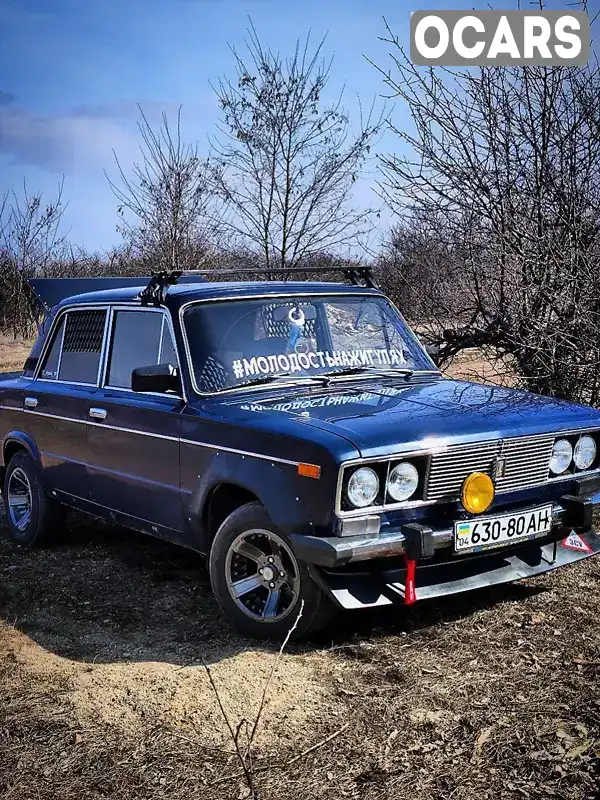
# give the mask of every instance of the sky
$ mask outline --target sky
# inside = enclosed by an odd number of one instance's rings
[[[0,0],[0,196],[7,190],[21,191],[25,179],[29,193],[41,191],[49,201],[64,178],[64,198],[69,202],[62,223],[73,244],[101,252],[118,242],[116,203],[105,174],[116,177],[113,150],[126,169],[139,152],[138,102],[151,122],[158,123],[163,110],[172,118],[181,104],[183,136],[199,143],[200,150],[208,155],[210,138],[215,132],[220,112],[211,85],[223,76],[235,75],[230,45],[242,51],[250,17],[262,43],[285,54],[293,49],[296,39],[310,32],[316,42],[327,33],[326,53],[334,56],[329,92],[333,95],[344,88],[344,103],[352,118],[357,119],[359,107],[381,102],[385,89],[380,75],[368,60],[388,69],[390,47],[379,39],[386,34],[384,20],[407,47],[410,12],[421,9],[485,7],[487,3],[457,0],[429,0],[418,5],[399,0],[147,0]],[[376,203],[377,167],[374,159],[356,190],[356,203],[367,205]],[[379,152],[393,152],[400,146],[396,137],[384,133],[378,145]],[[390,105],[393,122],[401,127],[406,110]],[[503,0],[493,3],[494,8],[515,8],[515,3]],[[385,213],[381,225],[389,223]],[[569,7],[567,2],[552,7]]]

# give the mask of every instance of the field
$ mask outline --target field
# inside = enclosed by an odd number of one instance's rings
[[[265,799],[334,798],[437,800],[540,798],[599,800],[600,791],[600,562],[591,560],[536,580],[419,605],[412,609],[347,615],[310,643],[288,645],[283,654],[233,634],[217,611],[202,558],[165,544],[75,515],[58,543],[43,551],[22,551],[1,537],[0,555],[0,797],[21,800],[171,798],[179,800],[248,797],[248,789],[221,706],[244,751],[266,687],[264,706],[251,749],[255,796]],[[452,368],[461,373],[481,368],[476,354]]]

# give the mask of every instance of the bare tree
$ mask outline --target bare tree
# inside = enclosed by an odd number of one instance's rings
[[[442,357],[448,359],[464,348],[476,347],[511,358],[528,389],[594,403],[600,401],[600,274],[598,270],[600,250],[600,108],[597,102],[600,85],[599,67],[554,67],[488,68],[460,71],[415,68],[389,29],[393,67],[383,74],[392,95],[408,109],[414,125],[409,129],[392,128],[402,142],[405,154],[381,157],[381,190],[388,203],[403,218],[428,231],[429,254],[422,247],[418,259],[429,259],[433,250],[446,252],[442,274],[438,257],[436,270],[444,292],[435,278],[423,285],[424,313],[441,345]]]
[[[374,265],[382,288],[393,300],[407,318],[423,326],[429,319],[439,320],[442,309],[450,321],[459,316],[469,296],[469,287],[464,285],[464,271],[462,267],[462,251],[460,245],[452,239],[453,230],[447,230],[446,220],[435,214],[430,216],[413,212],[392,226]]]
[[[130,177],[115,154],[119,177],[117,182],[107,178],[119,205],[117,209],[121,219],[120,229],[133,255],[155,268],[180,269],[198,266],[212,247],[218,225],[218,217],[211,188],[213,181],[212,170],[208,160],[200,158],[198,146],[183,142],[181,131],[181,107],[178,111],[175,125],[171,126],[165,112],[162,116],[162,125],[155,131],[139,106],[141,118],[138,126],[142,141],[140,148],[141,160],[134,163]]]
[[[373,117],[373,109],[360,123],[358,132],[353,134],[348,116],[342,107],[342,94],[331,105],[324,105],[322,99],[329,80],[332,61],[322,58],[324,40],[311,49],[310,35],[302,42],[298,41],[293,56],[287,59],[261,44],[255,29],[252,25],[248,32],[246,60],[232,48],[236,71],[236,80],[221,79],[215,90],[223,113],[219,137],[214,146],[220,169],[218,189],[229,210],[228,226],[240,246],[259,256],[266,268],[293,266],[322,253],[331,253],[355,244],[371,227],[372,209],[356,209],[351,202],[352,189],[369,154],[372,142],[382,121]]]
[[[65,234],[60,232],[60,222],[65,209],[63,198],[63,183],[59,185],[55,199],[44,205],[42,193],[29,193],[25,180],[21,196],[15,192],[7,193],[0,203],[0,305],[1,311],[0,328],[5,331],[10,330],[15,337],[29,335],[32,329],[33,319],[30,303],[30,296],[24,284],[26,279],[32,277],[46,277],[60,274],[69,255]]]

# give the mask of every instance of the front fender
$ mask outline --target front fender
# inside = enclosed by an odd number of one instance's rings
[[[207,534],[202,525],[206,505],[212,492],[217,487],[224,484],[240,487],[255,495],[264,506],[273,522],[285,534],[300,533],[312,533],[314,529],[314,522],[297,490],[297,481],[306,479],[299,478],[295,466],[245,457],[235,453],[229,453],[220,451],[213,454],[205,466],[189,501],[187,516],[192,524],[205,539]]]

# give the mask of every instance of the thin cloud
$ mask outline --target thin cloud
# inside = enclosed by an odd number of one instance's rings
[[[144,114],[149,121],[160,120],[163,112],[170,116],[176,114],[178,109],[178,104],[166,101],[160,101],[150,100],[137,102],[130,99],[120,98],[112,101],[96,104],[87,104],[75,107],[71,112],[73,116],[97,119],[118,120],[138,120],[140,115],[138,105],[143,109]]]
[[[133,100],[121,99],[99,104],[78,106],[63,113],[47,115],[37,115],[15,104],[13,95],[0,90],[0,154],[7,155],[11,164],[33,165],[48,170],[62,173],[74,170],[92,170],[110,168],[114,161],[113,150],[118,154],[120,160],[134,159],[138,155],[139,137],[135,123],[140,117],[137,103]],[[173,119],[179,107],[173,103],[157,101],[139,103],[150,123],[159,123],[164,112]]]
[[[136,150],[137,135],[134,129],[129,130],[114,119],[104,117],[100,114],[84,114],[83,109],[71,110],[63,114],[45,115],[35,115],[26,109],[10,103],[0,104],[0,153],[8,157],[9,163],[36,166],[51,171],[62,173],[74,170],[96,170],[111,165],[113,158],[112,153],[113,149],[124,158],[133,157]]]

